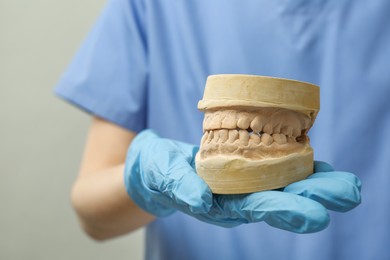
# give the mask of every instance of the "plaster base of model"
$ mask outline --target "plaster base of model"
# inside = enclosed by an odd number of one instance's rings
[[[236,156],[232,157],[224,156],[214,156],[206,159],[200,160],[198,154],[196,159],[197,161],[196,165],[198,174],[211,188],[213,193],[220,194],[234,194],[249,193],[258,191],[275,189],[287,186],[289,184],[304,179],[313,173],[313,151],[309,150],[298,154],[293,154],[280,158],[255,161]]]

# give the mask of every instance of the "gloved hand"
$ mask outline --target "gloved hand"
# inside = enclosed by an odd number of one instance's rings
[[[138,206],[150,213],[160,217],[167,216],[178,210],[205,222],[224,227],[233,227],[245,223],[264,221],[274,227],[298,233],[309,233],[319,231],[327,227],[329,220],[327,209],[344,212],[356,207],[360,202],[360,181],[355,175],[345,172],[335,172],[330,165],[322,162],[315,162],[315,173],[308,178],[285,187],[282,191],[266,191],[249,194],[229,195],[213,195],[205,182],[196,174],[194,162],[198,148],[192,145],[158,137],[152,130],[145,130],[137,135],[130,146],[126,161],[124,176],[126,188],[129,195]]]

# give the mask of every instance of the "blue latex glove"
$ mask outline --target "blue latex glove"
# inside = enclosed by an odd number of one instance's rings
[[[335,172],[330,165],[322,162],[315,162],[315,174],[304,180],[292,184],[280,191],[266,191],[249,194],[231,195],[213,195],[205,182],[196,174],[194,162],[198,148],[192,145],[158,137],[152,130],[145,130],[136,136],[129,149],[124,175],[126,188],[129,195],[138,206],[150,213],[160,217],[167,216],[178,210],[205,222],[224,227],[233,227],[245,223],[264,221],[270,225],[278,228],[298,233],[309,233],[319,231],[327,227],[329,220],[328,209],[343,212],[347,211],[357,206],[360,202],[360,181],[354,174],[343,172]]]

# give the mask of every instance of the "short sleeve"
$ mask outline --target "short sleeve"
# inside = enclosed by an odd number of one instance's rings
[[[59,82],[55,89],[55,93],[66,100],[91,114],[98,116],[123,127],[137,132],[145,128],[146,116],[146,101],[147,67],[146,58],[147,54],[145,34],[143,20],[144,10],[142,4],[135,0],[110,0],[97,22]]]

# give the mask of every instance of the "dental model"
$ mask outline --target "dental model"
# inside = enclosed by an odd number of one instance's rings
[[[216,75],[208,77],[203,98],[198,104],[198,109],[205,112],[203,124],[203,135],[200,146],[200,150],[196,156],[196,168],[199,176],[203,178],[215,194],[238,194],[280,188],[292,183],[303,179],[313,173],[313,153],[307,134],[313,124],[319,110],[319,87],[308,83],[285,79],[246,75]]]

